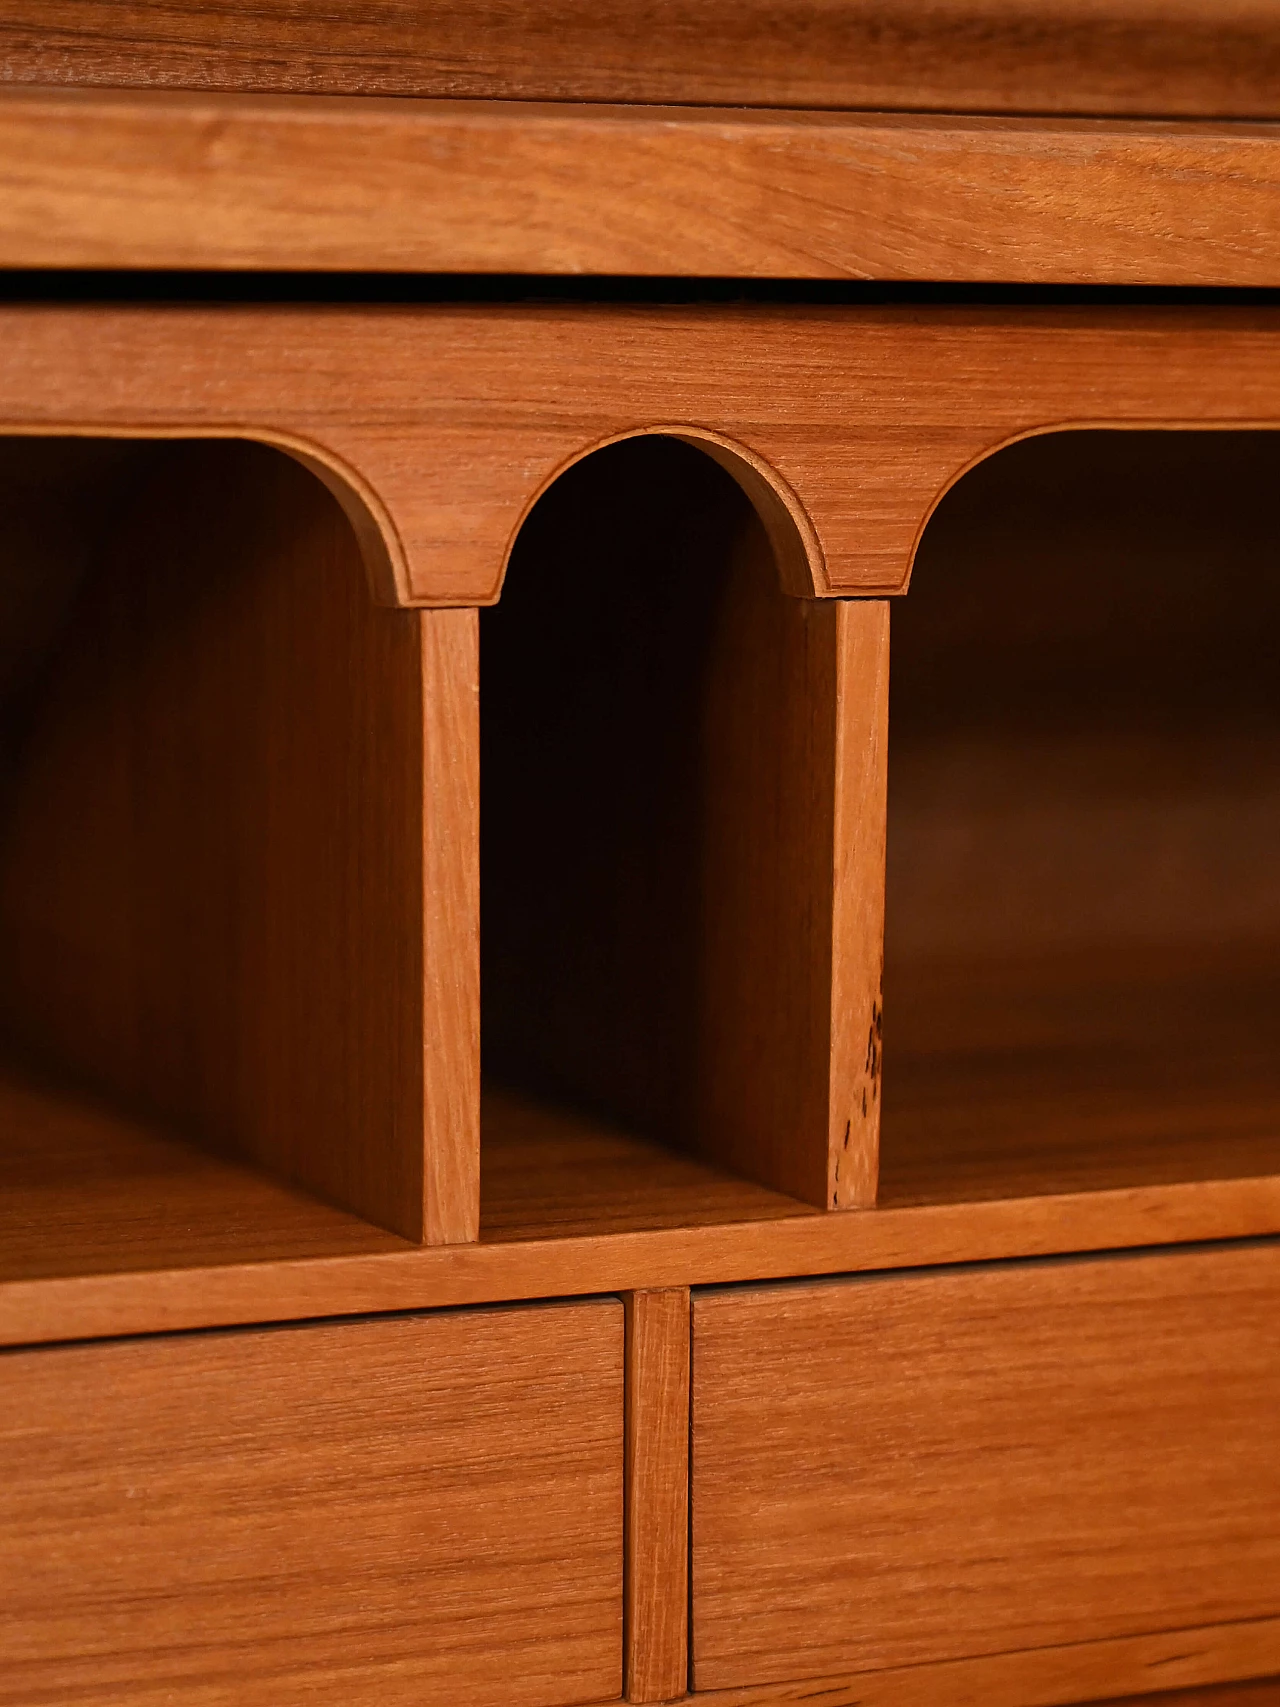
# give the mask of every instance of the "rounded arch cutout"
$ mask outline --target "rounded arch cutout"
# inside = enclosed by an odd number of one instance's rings
[[[894,613],[893,724],[898,733],[933,720],[949,729],[1007,722],[1042,725],[1114,717],[1118,728],[1165,707],[1191,727],[1255,702],[1259,713],[1271,706],[1280,581],[1267,567],[1273,552],[1273,494],[1280,475],[1280,433],[1273,428],[1159,427],[1150,430],[1096,426],[1026,434],[974,462],[937,503],[917,547],[911,593]]]
[[[1280,424],[1270,420],[1254,421],[1153,420],[1147,421],[1087,419],[1036,425],[1020,429],[980,448],[954,470],[937,489],[928,504],[914,534],[904,577],[898,593],[909,593],[921,546],[939,509],[953,492],[975,471],[1017,447],[1037,441],[1088,434],[1144,435],[1217,434],[1225,435],[1280,433]]]
[[[77,440],[139,444],[187,442],[192,443],[235,442],[258,445],[285,455],[308,470],[339,503],[355,535],[375,602],[387,606],[411,605],[406,553],[393,517],[374,487],[349,463],[325,446],[296,435],[246,427],[210,428],[191,425],[122,426],[118,424],[42,423],[38,426],[0,424],[0,439],[49,440]]]
[[[733,478],[756,512],[769,540],[782,591],[794,597],[821,597],[826,589],[826,561],[817,532],[797,494],[774,468],[746,446],[708,428],[683,424],[660,424],[617,432],[580,449],[554,469],[538,486],[525,505],[507,541],[496,599],[501,598],[512,556],[523,529],[540,502],[565,475],[599,453],[629,442],[655,438],[675,440],[705,455]]]

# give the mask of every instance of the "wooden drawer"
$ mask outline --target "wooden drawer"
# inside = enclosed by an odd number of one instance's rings
[[[0,1360],[0,1599],[4,1626],[0,1703],[116,1706],[233,1707],[568,1704],[617,1697],[621,1682],[623,1346],[622,1304],[610,1302],[385,1318],[344,1324],[151,1339],[11,1353]]]
[[[1280,1609],[1280,1247],[1268,1244],[1105,1259],[1071,1259],[700,1294],[693,1309],[692,1553],[694,1682],[701,1690],[1038,1649],[1275,1616]]]

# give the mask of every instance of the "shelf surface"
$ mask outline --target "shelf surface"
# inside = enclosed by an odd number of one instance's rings
[[[411,1249],[404,1240],[237,1163],[216,1157],[145,1125],[7,1069],[0,1073],[0,1282],[176,1269]]]
[[[646,1139],[631,1137],[599,1122],[503,1092],[487,1091],[482,1103],[481,1241],[507,1242],[764,1221],[822,1213],[795,1200]]]
[[[1060,964],[1029,982],[1025,968],[951,968],[963,1001],[940,974],[891,987],[882,1196],[878,1209],[823,1214],[651,1142],[509,1096],[486,1098],[480,1242],[416,1248],[241,1166],[211,1157],[137,1124],[11,1076],[0,1083],[0,1345],[315,1317],[1101,1251],[1220,1239],[1280,1236],[1280,1003],[1269,955],[1260,951],[1223,962],[1153,956],[1140,965]]]
[[[907,968],[888,979],[880,1206],[972,1202],[1256,1177],[1280,1173],[1280,950],[1265,944],[1230,948],[1151,948],[987,962],[975,958]]]

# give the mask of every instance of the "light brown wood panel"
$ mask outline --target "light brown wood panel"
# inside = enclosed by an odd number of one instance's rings
[[[880,1112],[881,966],[888,702],[888,606],[882,601],[817,603],[779,597],[772,565],[749,540],[724,612],[708,689],[707,726],[709,798],[703,916],[709,949],[702,1019],[708,1070],[699,1087],[698,1147],[722,1163],[811,1204],[847,1209],[875,1202]]]
[[[1266,1244],[702,1294],[693,1303],[693,1679],[700,1690],[1040,1650],[1176,1631],[1193,1649],[1201,1630],[1266,1619],[1280,1633],[1280,1482],[1272,1446],[1280,1314],[1280,1245]],[[1266,1657],[1280,1659],[1279,1633]]]
[[[10,1043],[144,1115],[225,1153],[246,1157],[407,1238],[436,1242],[474,1237],[478,1207],[475,891],[475,615],[391,613],[372,604],[357,543],[335,500],[295,462],[261,446],[152,446],[117,499],[115,520],[26,709],[0,836],[0,1005]]]
[[[420,902],[424,961],[420,1041],[423,1057],[423,1235],[426,1242],[446,1244],[476,1239],[479,1221],[480,1056],[479,851],[479,643],[476,611],[463,609],[427,612],[420,631],[423,732]],[[407,764],[403,754],[378,755],[393,774]]]
[[[1269,308],[1072,308],[650,307],[492,304],[388,308],[5,306],[0,317],[6,360],[0,391],[0,420],[19,432],[247,434],[283,444],[323,465],[388,553],[384,596],[439,606],[493,603],[511,543],[535,498],[567,464],[608,439],[644,430],[715,434],[751,455],[812,524],[808,589],[821,596],[890,594],[904,589],[920,531],[938,495],[969,465],[1013,438],[1061,425],[1237,427],[1280,422],[1280,318]],[[1108,569],[1080,563],[1076,593],[1105,588]]]
[[[1226,1683],[1169,1691],[1166,1686],[1206,1678],[1252,1679],[1272,1665],[1279,1620],[1265,1620],[1226,1625],[1193,1633],[1177,1631],[1158,1636],[1111,1639],[1056,1648],[831,1677],[699,1692],[708,1707],[801,1707],[817,1698],[835,1707],[936,1707],[940,1701],[964,1703],[966,1707],[1119,1707],[1121,1700],[1135,1707],[1272,1707],[1280,1688],[1274,1681]]]
[[[482,619],[484,1065],[495,1084],[598,1114],[606,1123],[692,1150],[772,1189],[817,1206],[845,1207],[875,1200],[888,610],[883,602],[823,603],[786,596],[764,525],[735,481],[698,448],[653,435],[611,446],[573,467],[542,497],[516,542],[502,602]]]
[[[1280,173],[1280,138],[1270,126],[1071,119],[941,118],[746,109],[391,101],[321,97],[13,89],[0,92],[0,262],[7,266],[212,268],[937,280],[1043,283],[1272,286],[1280,282],[1280,246],[1271,210]]]
[[[534,8],[517,0],[453,0],[425,9],[409,0],[384,0],[377,6],[299,4],[288,0],[169,0],[163,7],[134,0],[7,0],[0,17],[0,54],[11,82],[323,93],[957,110],[1247,117],[1279,116],[1277,22],[1269,0],[1091,0],[851,0],[837,8],[812,0],[680,0],[676,3],[608,6],[561,0]]]
[[[614,1301],[6,1353],[0,1385],[5,1653],[0,1700],[22,1707],[38,1699],[97,1707],[136,1707],[162,1699],[181,1707],[456,1703],[559,1707],[617,1697],[621,1678],[623,1398],[623,1309]]]
[[[627,1462],[625,1695],[630,1702],[665,1702],[685,1694],[688,1672],[688,1550],[690,1299],[688,1288],[625,1293],[627,1358],[626,1454]]]

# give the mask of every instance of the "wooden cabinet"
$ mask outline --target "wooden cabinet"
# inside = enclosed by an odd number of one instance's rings
[[[1280,582],[1273,565],[1280,464],[1280,134],[1280,28],[1273,0],[692,0],[381,0],[7,0],[0,10],[0,1707],[586,1707],[705,1698],[708,1707],[1044,1707],[1250,1682],[1280,1673],[1280,1479],[1273,1469],[1280,1282]]]
[[[1280,1397],[1280,1248],[1267,1245],[998,1266],[697,1294],[693,1305],[692,1522],[692,1660],[697,1689],[867,1672],[982,1656],[1027,1655],[1178,1630],[1192,1647],[1204,1629],[1280,1615],[1280,1473],[1273,1426]]]
[[[454,1707],[556,1707],[618,1696],[622,1662],[623,1307],[610,1301],[423,1315],[9,1352],[0,1357],[0,1702],[17,1707],[44,1700],[62,1707],[139,1707],[163,1700],[194,1707]]]

